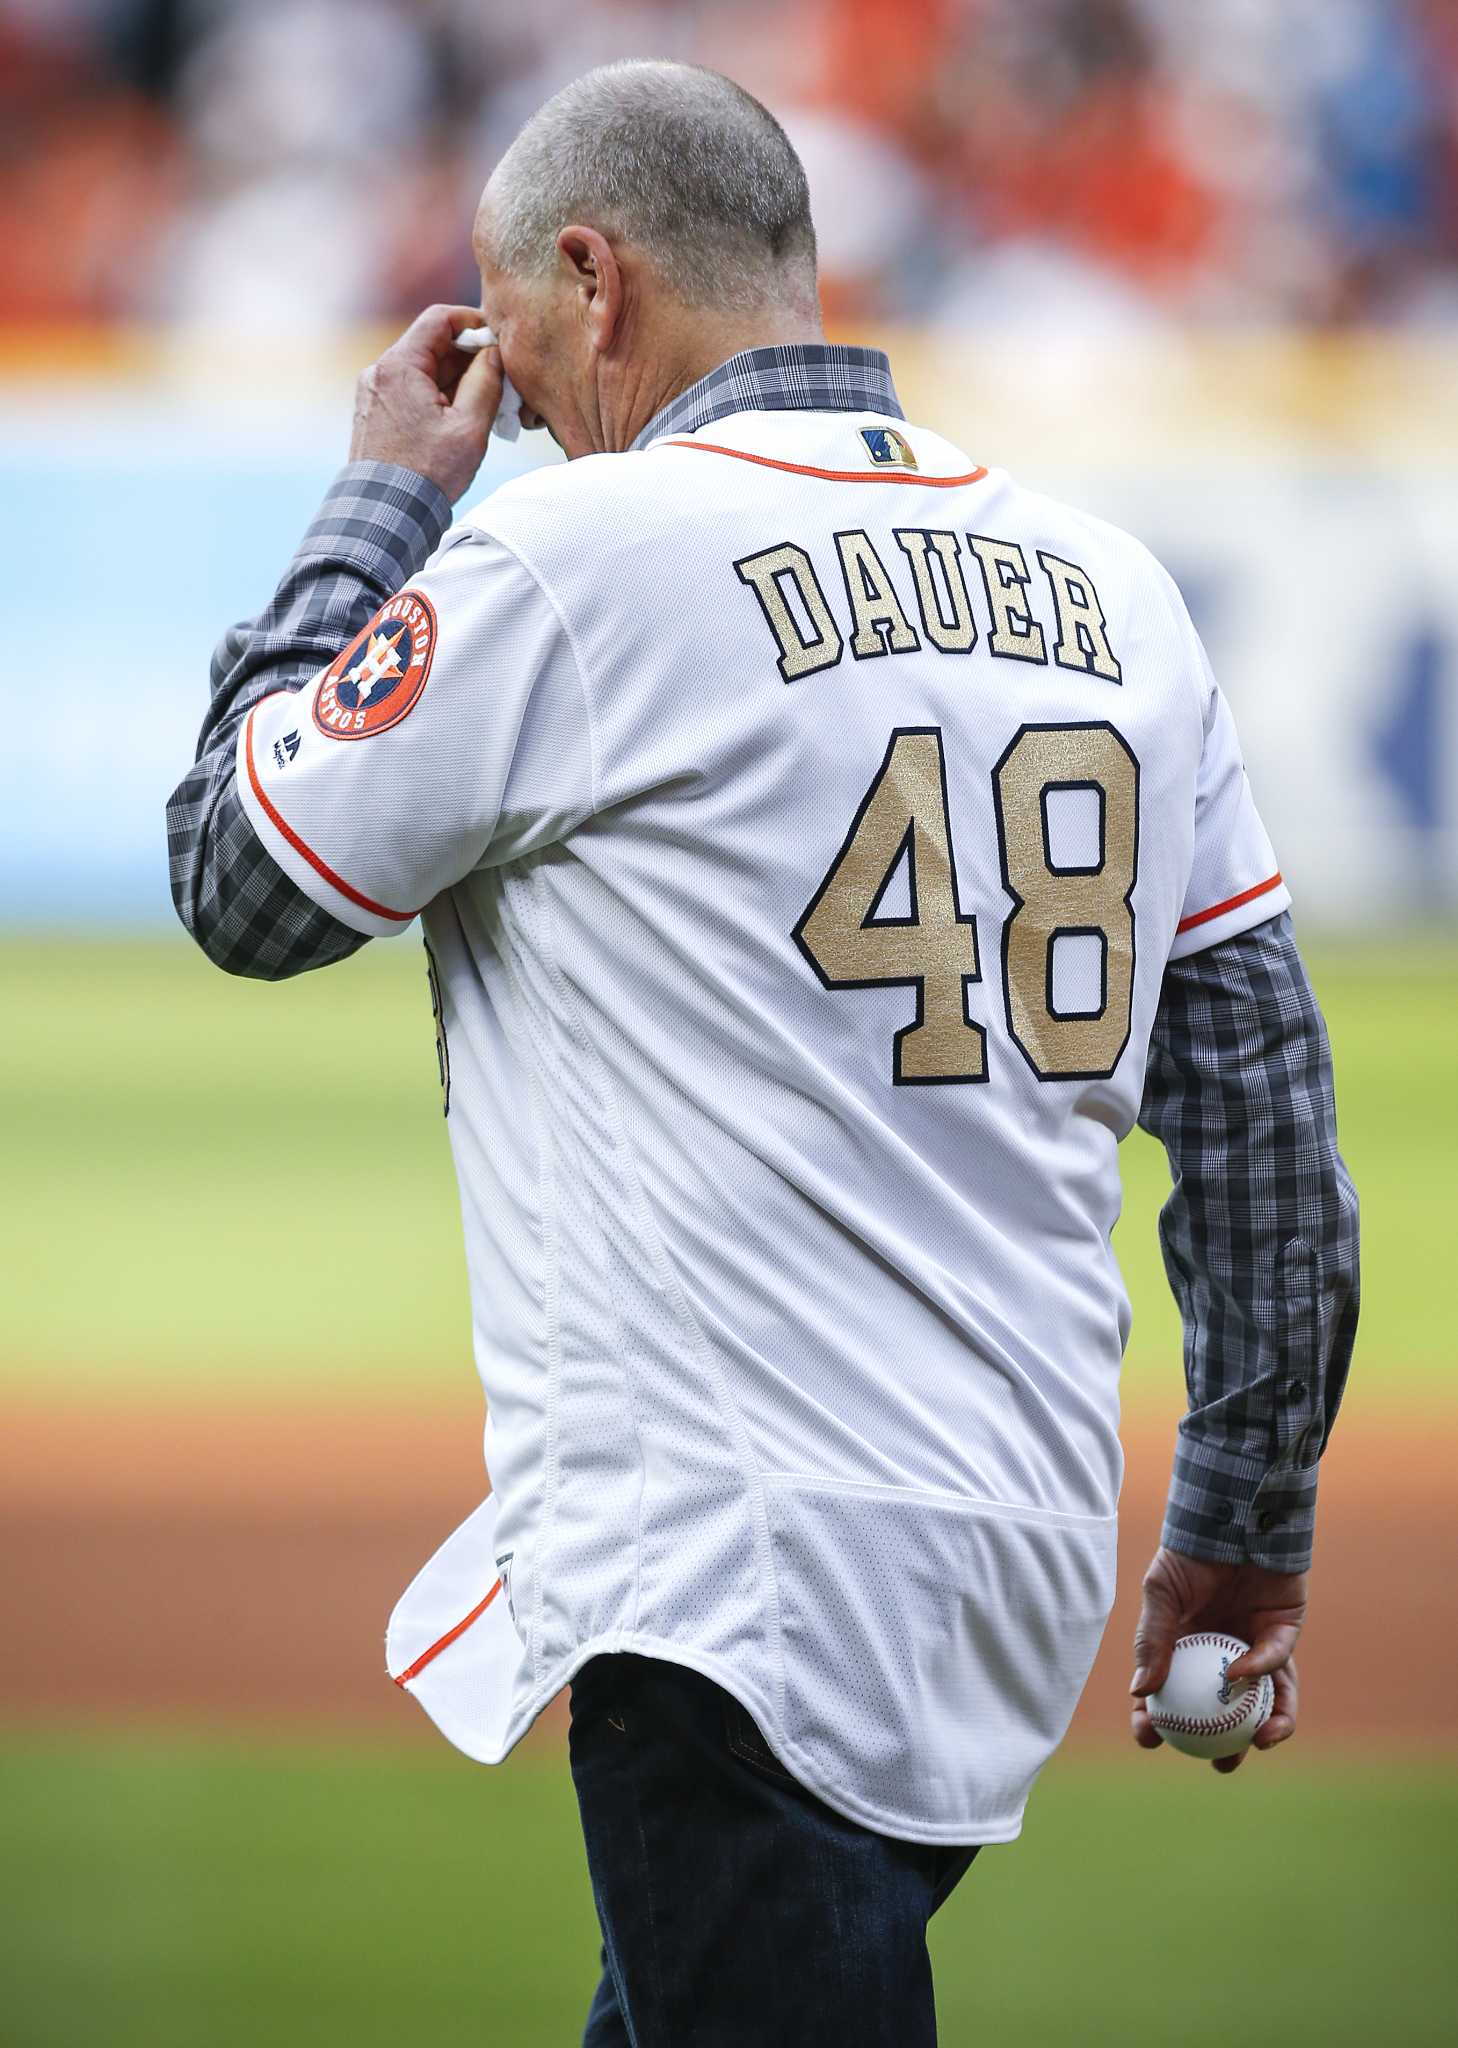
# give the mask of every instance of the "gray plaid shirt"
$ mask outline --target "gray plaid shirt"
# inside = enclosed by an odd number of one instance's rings
[[[1338,1408],[1352,1349],[1358,1313],[1357,1200],[1337,1147],[1331,1064],[1325,1029],[1285,913],[1242,935],[1167,966],[1149,1054],[1140,1124],[1166,1146],[1175,1185],[1159,1222],[1167,1274],[1182,1312],[1189,1410],[1180,1428],[1163,1541],[1195,1557],[1299,1571],[1311,1561],[1319,1460]],[[310,681],[384,601],[418,572],[449,526],[450,504],[435,486],[407,469],[361,461],[341,470],[267,609],[225,633],[212,660],[211,699],[194,764],[167,809],[172,892],[181,920],[211,959],[231,973],[278,980],[346,957],[367,941],[318,907],[276,865],[258,840],[238,798],[234,767],[237,727],[260,697]],[[730,359],[659,412],[634,444],[700,428],[739,410],[859,410],[902,418],[885,356],[874,350],[821,345],[754,349]]]

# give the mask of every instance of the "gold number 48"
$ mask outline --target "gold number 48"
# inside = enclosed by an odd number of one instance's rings
[[[1131,905],[1138,860],[1138,762],[1111,724],[1023,725],[993,771],[993,796],[1004,887],[1014,905],[1003,927],[1003,984],[1008,1030],[1035,1074],[1043,1080],[1104,1078],[1112,1074],[1129,1039],[1133,996],[1134,920]],[[981,980],[977,918],[959,903],[941,729],[933,727],[897,729],[838,854],[793,933],[797,944],[825,987],[839,991],[903,985],[916,991],[916,1016],[893,1036],[892,1080],[897,1085],[986,1082],[986,1029],[967,1014],[967,989]],[[1101,993],[1098,1007],[1064,1012],[1055,1007],[1054,950],[1059,938],[1093,939],[1099,948]],[[1048,798],[1075,791],[1093,796],[1099,820],[1097,857],[1083,865],[1055,862]],[[904,860],[910,915],[881,916],[878,910]]]

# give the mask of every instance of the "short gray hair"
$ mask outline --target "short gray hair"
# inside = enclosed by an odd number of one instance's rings
[[[515,275],[541,275],[553,267],[557,233],[571,223],[589,226],[642,247],[674,295],[691,307],[726,304],[742,310],[788,300],[815,300],[815,239],[804,167],[782,126],[751,94],[718,72],[671,62],[631,61],[600,67],[569,84],[532,116],[501,160],[488,186],[492,254],[501,268]]]

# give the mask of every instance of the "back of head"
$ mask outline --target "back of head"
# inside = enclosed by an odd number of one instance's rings
[[[672,294],[688,306],[749,310],[773,304],[816,306],[815,240],[804,168],[779,122],[745,90],[717,72],[676,63],[635,61],[600,67],[566,86],[527,123],[492,175],[489,191],[493,254],[504,271],[523,276],[540,275],[554,265],[556,235],[567,224],[587,226],[642,248]]]

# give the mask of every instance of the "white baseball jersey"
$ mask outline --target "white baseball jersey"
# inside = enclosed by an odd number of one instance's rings
[[[436,975],[488,1432],[495,1558],[515,1634],[481,1753],[502,1756],[590,1654],[626,1649],[691,1665],[739,1696],[791,1772],[833,1807],[880,1832],[936,1843],[1007,1840],[1084,1684],[1114,1592],[1118,1377],[1129,1312],[1109,1238],[1120,1207],[1116,1147],[1135,1119],[1165,963],[1274,915],[1289,902],[1247,786],[1230,717],[1174,585],[1138,542],[977,465],[931,431],[862,412],[747,412],[642,451],[545,470],[497,491],[312,687],[258,705],[240,734],[239,777],[251,819],[278,863],[319,903],[360,932],[396,933],[420,911]]]

